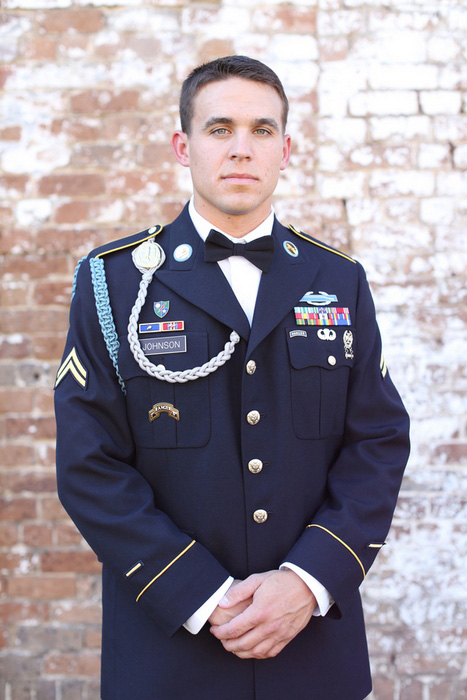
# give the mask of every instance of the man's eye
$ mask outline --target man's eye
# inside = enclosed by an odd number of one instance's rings
[[[221,127],[220,127],[216,129],[212,132],[218,135],[226,135],[228,132],[227,128]]]
[[[270,134],[270,131],[268,129],[264,128],[258,128],[256,131],[257,134],[262,135],[266,135]]]

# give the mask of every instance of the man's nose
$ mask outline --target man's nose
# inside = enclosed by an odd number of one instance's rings
[[[251,144],[250,135],[238,132],[232,140],[229,155],[230,159],[236,159],[240,160],[245,159],[250,159],[253,154]]]

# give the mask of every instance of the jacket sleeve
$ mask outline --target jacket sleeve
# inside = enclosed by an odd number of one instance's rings
[[[58,371],[55,386],[55,404],[57,427],[57,480],[60,500],[81,532],[100,560],[128,590],[137,603],[145,608],[168,635],[172,635],[226,580],[229,574],[203,546],[178,529],[168,516],[155,507],[153,490],[143,476],[135,467],[135,449],[127,418],[125,397],[108,353],[99,324],[92,286],[89,262],[85,260],[80,267],[70,313],[70,327],[62,363]]]
[[[409,453],[408,416],[388,373],[382,352],[380,336],[375,317],[375,309],[363,268],[357,263],[359,281],[355,329],[357,340],[354,365],[351,371],[347,400],[345,430],[341,450],[328,473],[326,498],[292,549],[284,558],[307,571],[325,586],[336,602],[329,614],[333,616],[341,616],[363,580],[384,542],[391,523],[404,470]]]

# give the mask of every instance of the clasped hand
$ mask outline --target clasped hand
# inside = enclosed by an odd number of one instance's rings
[[[317,604],[313,593],[297,574],[290,570],[275,570],[259,574],[253,574],[243,581],[235,581],[209,618],[211,633],[220,640],[226,650],[243,659],[249,658],[262,659],[274,657],[307,625]]]

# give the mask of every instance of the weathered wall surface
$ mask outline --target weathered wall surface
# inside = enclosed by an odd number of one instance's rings
[[[0,30],[0,200],[2,264],[0,367],[1,444],[0,561],[0,697],[9,700],[94,700],[98,698],[99,640],[99,566],[56,500],[54,473],[54,425],[51,391],[64,340],[74,263],[94,245],[170,219],[178,212],[191,190],[187,171],[176,165],[167,141],[177,124],[177,91],[188,70],[201,61],[231,53],[245,53],[270,63],[283,79],[291,99],[290,131],[294,138],[294,155],[278,189],[276,207],[279,217],[358,257],[366,267],[376,299],[388,363],[413,418],[413,450],[392,532],[364,587],[376,700],[460,700],[467,697],[465,654],[465,583],[461,575],[466,522],[464,490],[467,458],[467,315],[466,311],[467,211],[467,10],[461,0],[306,0],[286,4],[272,0],[81,0],[3,0]]]

